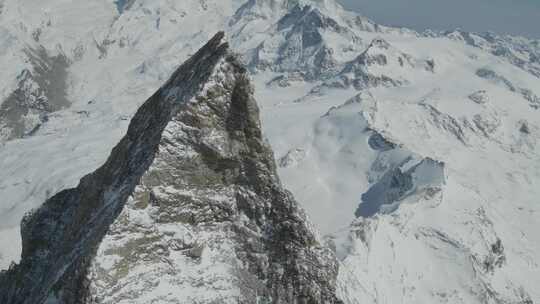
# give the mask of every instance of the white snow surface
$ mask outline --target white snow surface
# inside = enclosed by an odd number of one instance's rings
[[[470,45],[457,34],[425,35],[408,30],[375,25],[366,18],[345,11],[332,1],[257,0],[127,0],[123,8],[111,0],[82,1],[46,0],[0,0],[0,59],[4,68],[0,76],[0,103],[15,89],[17,76],[24,69],[32,69],[23,49],[44,47],[49,55],[65,54],[70,62],[66,95],[72,106],[51,114],[48,121],[34,135],[0,143],[0,270],[19,260],[20,250],[19,223],[24,215],[60,190],[75,186],[80,178],[99,167],[125,132],[132,114],[167,78],[174,69],[217,31],[226,30],[233,50],[252,63],[255,53],[271,65],[250,65],[262,116],[264,131],[276,154],[283,184],[292,191],[318,229],[334,243],[340,261],[339,292],[345,303],[540,303],[540,219],[540,111],[534,107],[534,96],[540,96],[540,79],[530,71],[540,70],[539,60],[523,50],[523,44],[540,53],[540,42],[521,38],[505,39],[507,51],[498,56],[488,41],[477,37],[478,46]],[[328,79],[304,80],[301,76],[310,65],[296,66],[293,57],[327,47],[338,71],[368,48],[374,39],[382,39],[392,47],[381,51],[388,63],[365,68],[370,74],[404,80],[402,86],[374,86],[362,91],[323,85]],[[284,49],[291,28],[279,28],[280,19],[297,4],[310,6],[339,25],[341,29],[319,28],[323,42],[312,49]],[[374,187],[396,184],[405,189],[372,216],[355,216],[359,205],[366,203],[364,194]],[[397,58],[404,54],[416,63],[433,60],[433,72],[414,66],[401,66]],[[396,178],[385,184],[384,175],[393,170],[404,176],[411,172],[411,185]],[[389,150],[376,149],[369,141],[375,133],[393,148]],[[201,265],[200,274],[207,277],[227,270]],[[443,174],[423,165],[428,160],[444,165]],[[158,285],[165,298],[178,288]],[[496,77],[479,77],[480,69],[492,71]],[[285,76],[279,86],[268,83],[278,76]],[[186,289],[183,300],[198,297]],[[115,260],[101,261],[103,270]],[[182,259],[171,262],[180,269]],[[172,234],[182,227],[170,227]],[[509,58],[520,58],[525,64]]]

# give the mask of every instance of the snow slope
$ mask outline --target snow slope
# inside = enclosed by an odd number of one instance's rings
[[[458,32],[422,33],[376,25],[365,18],[345,11],[332,1],[252,0],[127,1],[117,6],[112,0],[91,2],[46,0],[37,5],[27,0],[3,0],[0,11],[0,57],[6,68],[0,77],[0,98],[4,101],[18,88],[17,78],[25,69],[39,75],[24,50],[46,49],[47,58],[64,55],[67,59],[65,95],[70,104],[54,111],[38,112],[48,118],[35,132],[2,142],[0,149],[0,244],[11,244],[0,248],[0,269],[17,260],[20,252],[19,222],[24,214],[58,191],[75,185],[79,178],[101,165],[126,129],[128,121],[138,107],[166,79],[176,66],[219,29],[226,29],[232,48],[242,55],[252,74],[256,97],[261,106],[264,131],[277,156],[282,182],[295,196],[341,257],[341,295],[346,303],[526,303],[540,302],[537,286],[540,282],[540,245],[538,213],[540,208],[540,81],[539,42],[522,38]]]

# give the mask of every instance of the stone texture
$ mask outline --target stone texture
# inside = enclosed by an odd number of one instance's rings
[[[271,303],[339,303],[334,293],[338,266],[332,252],[323,246],[290,193],[283,189],[277,176],[272,151],[263,139],[257,107],[246,71],[222,41],[224,35],[220,33],[174,73],[169,81],[142,106],[133,119],[126,135],[114,149],[106,163],[93,173],[83,178],[77,188],[64,191],[51,198],[40,208],[24,219],[22,226],[23,254],[21,263],[0,274],[0,302],[8,304],[38,304],[53,299],[62,303],[243,303],[254,303],[261,300]],[[165,294],[160,291],[164,286],[169,288]]]

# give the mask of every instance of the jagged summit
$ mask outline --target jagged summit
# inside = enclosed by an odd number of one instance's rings
[[[152,162],[163,130],[180,103],[190,100],[196,92],[200,90],[211,74],[214,67],[227,53],[227,44],[222,43],[223,33],[220,33],[187,62],[179,68],[166,85],[142,106],[133,119],[127,134],[113,150],[107,162],[93,173],[83,178],[77,188],[63,191],[51,198],[40,208],[24,219],[22,224],[23,248],[21,263],[2,275],[0,297],[3,303],[43,303],[54,286],[69,272],[82,272],[101,239],[122,208],[141,176]],[[80,282],[83,278],[79,275],[76,279]]]
[[[435,64],[434,60],[421,60],[417,59],[412,56],[401,51],[382,38],[374,38],[366,50],[353,60],[345,64],[338,77],[345,87],[352,86],[359,90],[380,86],[393,87],[410,83],[411,70],[434,72]]]
[[[460,30],[446,31],[440,34],[468,45],[487,51],[496,56],[501,58],[518,67],[540,78],[540,40],[533,40],[522,37],[504,36],[500,36],[494,33],[489,32],[483,33],[471,33]]]
[[[246,71],[228,51],[228,44],[222,41],[224,34],[220,32],[172,75],[168,82],[155,93],[136,113],[125,136],[113,150],[108,160],[101,168],[83,178],[77,188],[61,191],[24,219],[22,227],[23,251],[21,263],[0,274],[0,302],[7,304],[37,304],[55,300],[61,303],[124,303],[128,293],[131,303],[146,303],[166,298],[184,303],[240,303],[258,298],[273,303],[338,303],[335,293],[337,265],[332,253],[322,245],[291,195],[282,188],[277,177],[272,152],[262,138],[257,108]],[[138,284],[156,281],[161,282],[156,285]],[[163,291],[162,285],[171,286]]]
[[[354,51],[363,47],[362,41],[352,29],[357,27],[356,21],[349,20],[345,25],[337,21],[345,18],[343,9],[333,1],[289,1],[262,3],[255,1],[248,1],[237,13],[233,18],[231,30],[235,35],[243,34],[244,39],[236,42],[235,47],[242,49],[247,48],[246,57],[249,68],[253,71],[272,71],[282,73],[294,73],[298,71],[302,71],[306,79],[313,81],[322,78],[327,78],[335,74],[343,57],[350,57]],[[264,39],[260,39],[260,32],[268,33]]]

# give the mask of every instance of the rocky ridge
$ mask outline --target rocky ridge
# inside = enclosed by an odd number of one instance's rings
[[[107,162],[93,173],[83,178],[77,188],[63,191],[49,199],[43,206],[25,218],[22,225],[23,255],[21,263],[0,274],[0,299],[2,303],[43,303],[47,301],[66,303],[145,303],[152,301],[172,303],[253,303],[262,299],[271,303],[338,303],[335,293],[337,263],[331,251],[323,246],[290,193],[283,189],[276,174],[273,154],[262,138],[257,108],[246,71],[228,51],[221,32],[174,73],[169,81],[140,108],[130,124],[127,134],[113,150]],[[216,274],[201,282],[199,268],[209,263]],[[181,294],[171,295],[171,290],[160,291],[160,284],[171,283]],[[159,280],[154,286],[152,277]],[[205,297],[195,298],[201,292]]]

